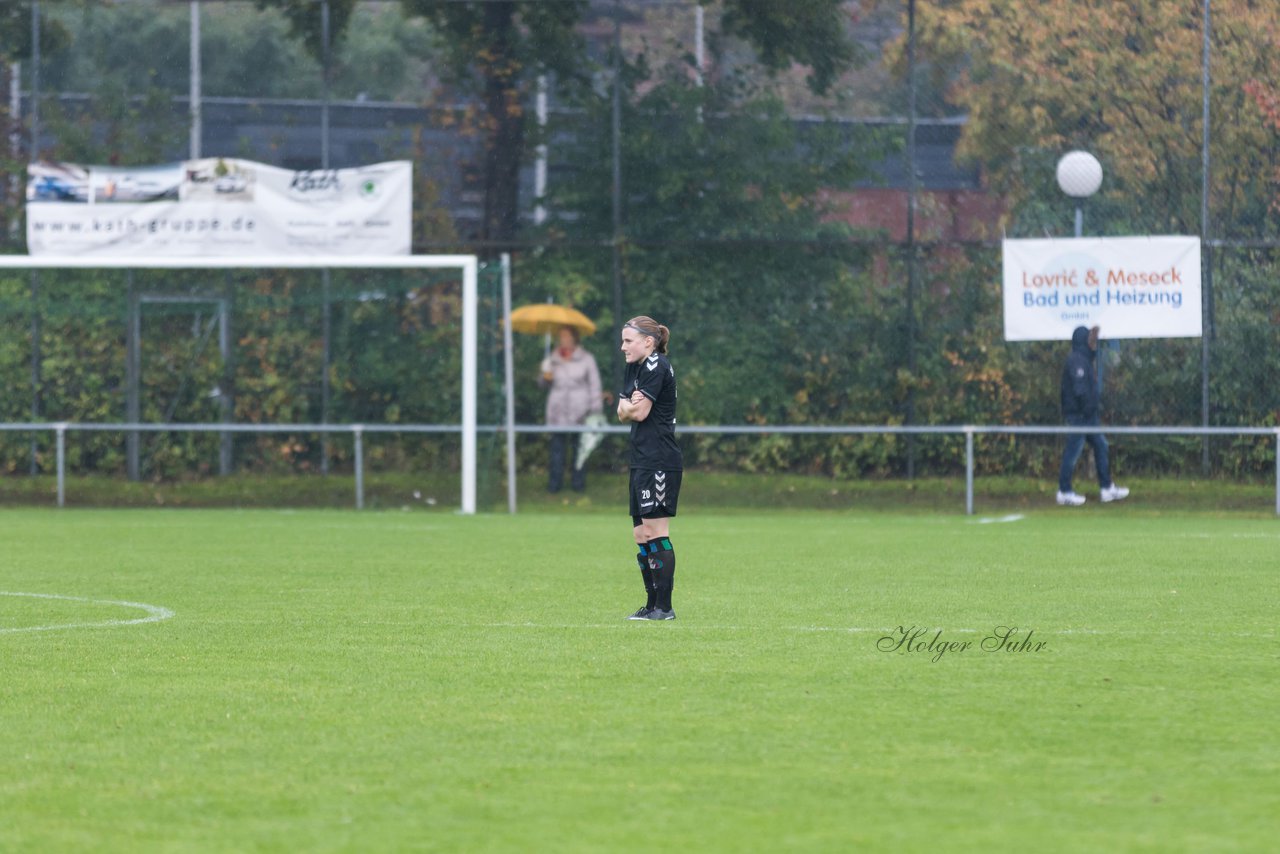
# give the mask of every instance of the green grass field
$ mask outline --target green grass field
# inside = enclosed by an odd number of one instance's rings
[[[7,510],[0,514],[0,851],[606,851],[660,848],[695,851],[1271,851],[1280,830],[1280,655],[1277,644],[1279,522],[1266,515],[1158,514],[1133,506],[1035,510],[1019,521],[987,524],[958,515],[845,511],[697,513],[691,508],[672,527],[679,560],[675,623],[625,623],[641,598],[627,518],[615,513],[565,511],[465,518],[445,513],[235,510]],[[898,626],[927,628],[935,649],[893,650]],[[981,644],[998,626],[1016,626],[1027,649],[992,651]]]

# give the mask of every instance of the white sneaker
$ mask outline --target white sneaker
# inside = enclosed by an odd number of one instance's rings
[[[1080,495],[1072,491],[1066,492],[1058,491],[1056,495],[1056,500],[1058,505],[1080,506],[1086,502],[1085,496]]]
[[[1105,503],[1121,500],[1127,497],[1130,491],[1128,488],[1118,486],[1112,483],[1112,485],[1101,490],[1101,501]]]

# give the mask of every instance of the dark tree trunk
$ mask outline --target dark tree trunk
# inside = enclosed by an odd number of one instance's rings
[[[514,240],[518,226],[519,170],[523,154],[525,124],[524,105],[520,87],[521,69],[517,51],[517,33],[514,2],[492,2],[485,6],[485,31],[488,37],[488,54],[480,59],[480,67],[485,80],[486,134],[484,158],[484,209],[480,240],[500,243]]]

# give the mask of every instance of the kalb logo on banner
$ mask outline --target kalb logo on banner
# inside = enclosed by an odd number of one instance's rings
[[[293,171],[233,158],[208,158],[155,166],[138,167],[90,166],[62,163],[31,163],[27,193],[27,245],[31,255],[89,256],[250,257],[293,255],[397,255],[411,252],[412,164],[402,160],[347,169]]]
[[[1076,326],[1102,326],[1108,339],[1195,337],[1201,336],[1201,250],[1199,238],[1180,236],[1003,240],[1003,298],[1006,341],[1068,340]]]

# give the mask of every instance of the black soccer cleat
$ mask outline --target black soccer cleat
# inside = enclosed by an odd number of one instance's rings
[[[655,621],[674,620],[676,617],[674,610],[664,610],[660,608],[654,608],[647,613],[642,619]]]
[[[650,618],[649,616],[653,609],[646,606],[639,609],[631,615],[626,618],[629,620],[646,620]]]

